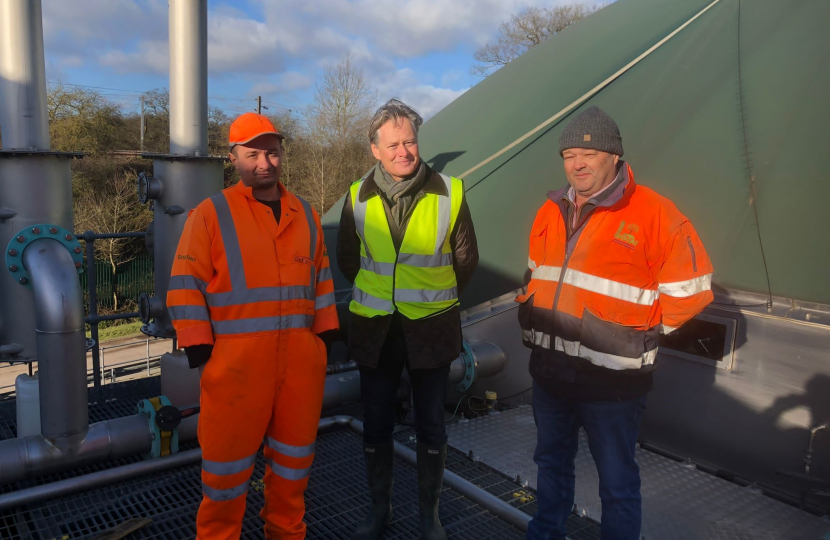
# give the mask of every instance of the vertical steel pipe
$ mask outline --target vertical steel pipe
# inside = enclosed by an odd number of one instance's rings
[[[50,145],[46,95],[46,85],[41,6],[41,0],[3,0],[0,4],[0,122],[4,150],[50,150]]]
[[[208,156],[207,121],[207,0],[169,0],[170,89],[170,153],[175,155]]]
[[[31,243],[22,254],[23,263],[30,275],[35,305],[41,412],[41,433],[48,439],[55,441],[57,446],[62,446],[57,441],[64,441],[70,446],[79,442],[86,434],[88,427],[88,410],[83,297],[76,267],[68,250],[58,241],[51,239],[41,239]]]

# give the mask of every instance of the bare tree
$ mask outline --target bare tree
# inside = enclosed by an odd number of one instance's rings
[[[282,170],[281,181],[288,189],[294,190],[294,182],[300,179],[295,173],[295,170],[302,170],[298,163],[301,153],[297,151],[302,145],[302,127],[300,122],[297,117],[293,115],[289,111],[284,113],[270,114],[267,116],[284,138],[282,142],[283,151]]]
[[[511,17],[510,20],[501,24],[495,40],[481,47],[475,52],[474,57],[477,62],[471,69],[472,74],[485,77],[572,24],[602,8],[602,5],[573,4],[549,8],[530,7]]]
[[[101,233],[111,233],[143,230],[148,224],[152,216],[148,209],[136,203],[135,186],[136,171],[129,168],[122,168],[107,179],[103,187],[79,186],[74,198],[74,210],[75,226],[77,230],[91,230]],[[130,239],[107,239],[95,241],[96,259],[105,259],[112,269],[112,276],[116,274],[117,266],[133,260],[137,253]],[[117,291],[113,288],[114,310],[118,309]]]
[[[326,143],[335,147],[362,137],[367,125],[367,119],[371,118],[372,109],[378,97],[369,87],[362,70],[353,65],[351,55],[347,55],[341,62],[334,66],[325,69],[322,83],[318,83],[313,103],[309,106],[307,115],[310,129]]]
[[[308,133],[300,140],[295,142],[292,151],[292,174],[303,179],[295,184],[295,191],[307,198],[322,216],[343,194],[351,182],[359,178],[373,163],[366,137],[366,131],[377,99],[376,94],[369,86],[362,70],[354,65],[350,56],[346,56],[340,63],[325,70],[322,82],[318,84],[313,102],[307,109],[306,116]]]
[[[145,150],[148,152],[161,153],[169,153],[169,92],[167,88],[155,89],[141,95],[144,100],[145,112]]]

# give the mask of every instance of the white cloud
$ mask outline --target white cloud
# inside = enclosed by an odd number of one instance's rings
[[[150,73],[165,74],[169,72],[169,49],[167,41],[144,41],[139,43],[135,52],[127,52],[117,49],[110,49],[100,54],[98,60],[101,65],[115,70],[122,73]]]
[[[255,83],[248,92],[248,96],[254,97],[259,95],[265,97],[283,95],[298,91],[309,89],[313,85],[313,81],[308,75],[294,71],[290,71],[280,75],[276,80],[271,79]]]
[[[423,0],[319,0],[301,3],[296,0],[256,0],[262,11],[261,21],[251,17],[232,3],[218,4],[209,12],[209,65],[212,74],[233,73],[272,73],[284,70],[290,61],[311,61],[321,65],[340,59],[348,52],[360,64],[387,63],[393,60],[417,57],[428,53],[452,50],[460,44],[474,46],[485,42],[493,36],[499,24],[512,14],[531,5],[552,5],[570,2],[574,0],[479,0],[471,1]],[[103,65],[123,71],[139,70],[163,73],[167,63],[159,58],[167,39],[167,1],[160,0],[43,0],[44,30],[48,49],[100,59]]]
[[[133,0],[42,0],[43,27],[46,46],[54,45],[63,48],[67,46],[82,47],[89,44],[106,43],[110,45],[123,44],[133,40],[150,40],[166,38],[168,32],[167,21],[167,2],[162,0],[145,0],[141,2]]]
[[[318,28],[322,27],[348,41],[359,36],[383,54],[391,54],[399,58],[413,58],[432,52],[449,50],[461,43],[483,44],[492,37],[499,24],[524,8],[532,6],[546,6],[569,3],[574,0],[487,0],[465,1],[430,0],[315,0],[301,5],[295,0],[260,0],[266,22],[275,29],[292,28],[303,28],[306,35]]]
[[[446,87],[457,85],[461,81],[462,81],[465,74],[460,70],[456,69],[452,69],[445,72],[441,77],[441,84]]]
[[[462,94],[466,65],[438,73],[421,66],[418,73],[399,69],[413,59],[429,54],[451,53],[472,58],[472,49],[492,38],[500,23],[525,7],[570,3],[575,0],[339,0],[250,0],[245,4],[224,0],[210,5],[208,17],[208,68],[212,79],[249,81],[249,94],[269,96],[278,102],[285,95],[307,96],[322,68],[334,65],[350,53],[354,65],[361,68],[382,98],[396,95],[418,107],[426,118]],[[169,70],[168,11],[167,0],[42,0],[47,53],[51,52],[50,73],[99,66],[117,73],[142,73],[166,76]]]
[[[304,90],[310,88],[313,83],[312,79],[307,75],[294,71],[290,71],[282,74],[282,85],[285,90],[293,91],[296,90]]]
[[[378,89],[382,102],[393,97],[397,97],[417,110],[425,120],[431,117],[466,91],[438,87],[421,82],[417,74],[409,68],[399,69],[391,78],[373,81]]]

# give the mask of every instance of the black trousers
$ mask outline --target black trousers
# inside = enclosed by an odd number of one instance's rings
[[[395,418],[395,409],[396,397],[404,367],[406,367],[410,378],[413,395],[417,440],[431,447],[438,447],[447,442],[444,420],[444,405],[447,395],[447,387],[450,364],[434,369],[409,369],[406,347],[399,316],[395,314],[381,352],[378,368],[360,366],[361,392],[364,405],[364,442],[368,444],[379,444],[392,440]]]

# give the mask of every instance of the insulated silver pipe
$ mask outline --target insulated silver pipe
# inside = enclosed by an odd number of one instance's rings
[[[162,458],[131,464],[57,482],[0,495],[0,512],[23,505],[35,503],[52,497],[63,496],[83,490],[104,486],[118,481],[199,463],[202,457],[201,448]],[[462,495],[509,523],[526,532],[531,516],[450,471],[444,470],[444,483]],[[363,423],[351,416],[340,415],[321,419],[318,424],[318,434],[339,428],[347,428],[362,435],[363,431]],[[416,453],[402,444],[394,442],[395,455],[412,465],[418,464]],[[5,462],[0,454],[0,466]]]
[[[41,0],[3,0],[0,4],[0,125],[4,150],[50,150],[50,144],[47,109],[44,51],[41,8]]]
[[[9,241],[22,230],[41,224],[55,225],[73,231],[72,200],[70,158],[65,156],[39,154],[14,156],[0,151],[0,212],[6,211],[13,216],[9,219],[0,219],[0,249],[5,249]],[[14,360],[33,362],[37,358],[35,322],[35,309],[31,290],[18,284],[19,277],[4,268],[0,273],[0,347],[6,346],[15,349]],[[4,129],[3,134],[4,145],[6,133]],[[0,1],[0,6],[5,6],[4,2]],[[5,97],[0,93],[0,101]]]
[[[36,436],[0,441],[0,484],[10,483],[40,475],[68,470],[76,467],[149,452],[152,441],[147,418],[138,414],[127,417],[97,423],[90,426],[85,437],[73,439],[74,446],[64,444],[66,439],[49,439],[42,436]],[[324,403],[324,409],[356,401],[360,399],[359,371],[353,371],[327,376]],[[183,442],[196,439],[199,415],[195,415],[183,420],[179,428],[179,441]],[[41,399],[44,391],[41,386]],[[86,396],[82,400],[86,405]]]
[[[83,299],[77,270],[69,251],[57,240],[45,238],[31,243],[22,253],[22,261],[30,276],[34,299],[38,357],[41,424],[41,433],[58,446],[79,444],[88,430],[88,407]]]
[[[201,449],[194,449],[161,458],[138,462],[118,467],[95,472],[9,493],[0,497],[0,511],[56,497],[68,495],[80,491],[96,488],[130,478],[135,478],[184,466],[195,464],[201,461],[202,453]]]
[[[64,471],[70,469],[149,452],[151,447],[151,435],[146,417],[134,415],[127,417],[96,423],[90,426],[84,438],[71,448],[57,445],[54,441],[39,435],[22,438],[0,441],[0,484],[12,483],[36,476]]]
[[[500,372],[503,368],[506,362],[506,355],[502,349],[493,343],[485,342],[473,342],[468,344],[473,353],[473,359],[475,363],[475,379],[491,376]],[[451,364],[449,378],[449,383],[459,383],[464,379],[466,372],[466,368],[463,359],[459,357]]]
[[[323,410],[330,409],[337,406],[355,402],[360,400],[361,396],[360,383],[360,373],[356,370],[346,372],[328,375],[326,376],[323,404]]]
[[[444,484],[456,491],[460,494],[486,509],[505,521],[526,532],[531,516],[491,494],[482,488],[464,479],[451,471],[444,470]],[[363,423],[355,418],[350,416],[341,415],[322,419],[318,425],[318,433],[340,426],[345,426],[358,434],[363,434]],[[394,454],[413,466],[417,464],[417,456],[415,451],[397,442],[394,442]]]
[[[191,156],[208,156],[207,120],[208,115],[207,98],[207,0],[169,0],[170,94],[169,110],[170,114],[170,153]]]

